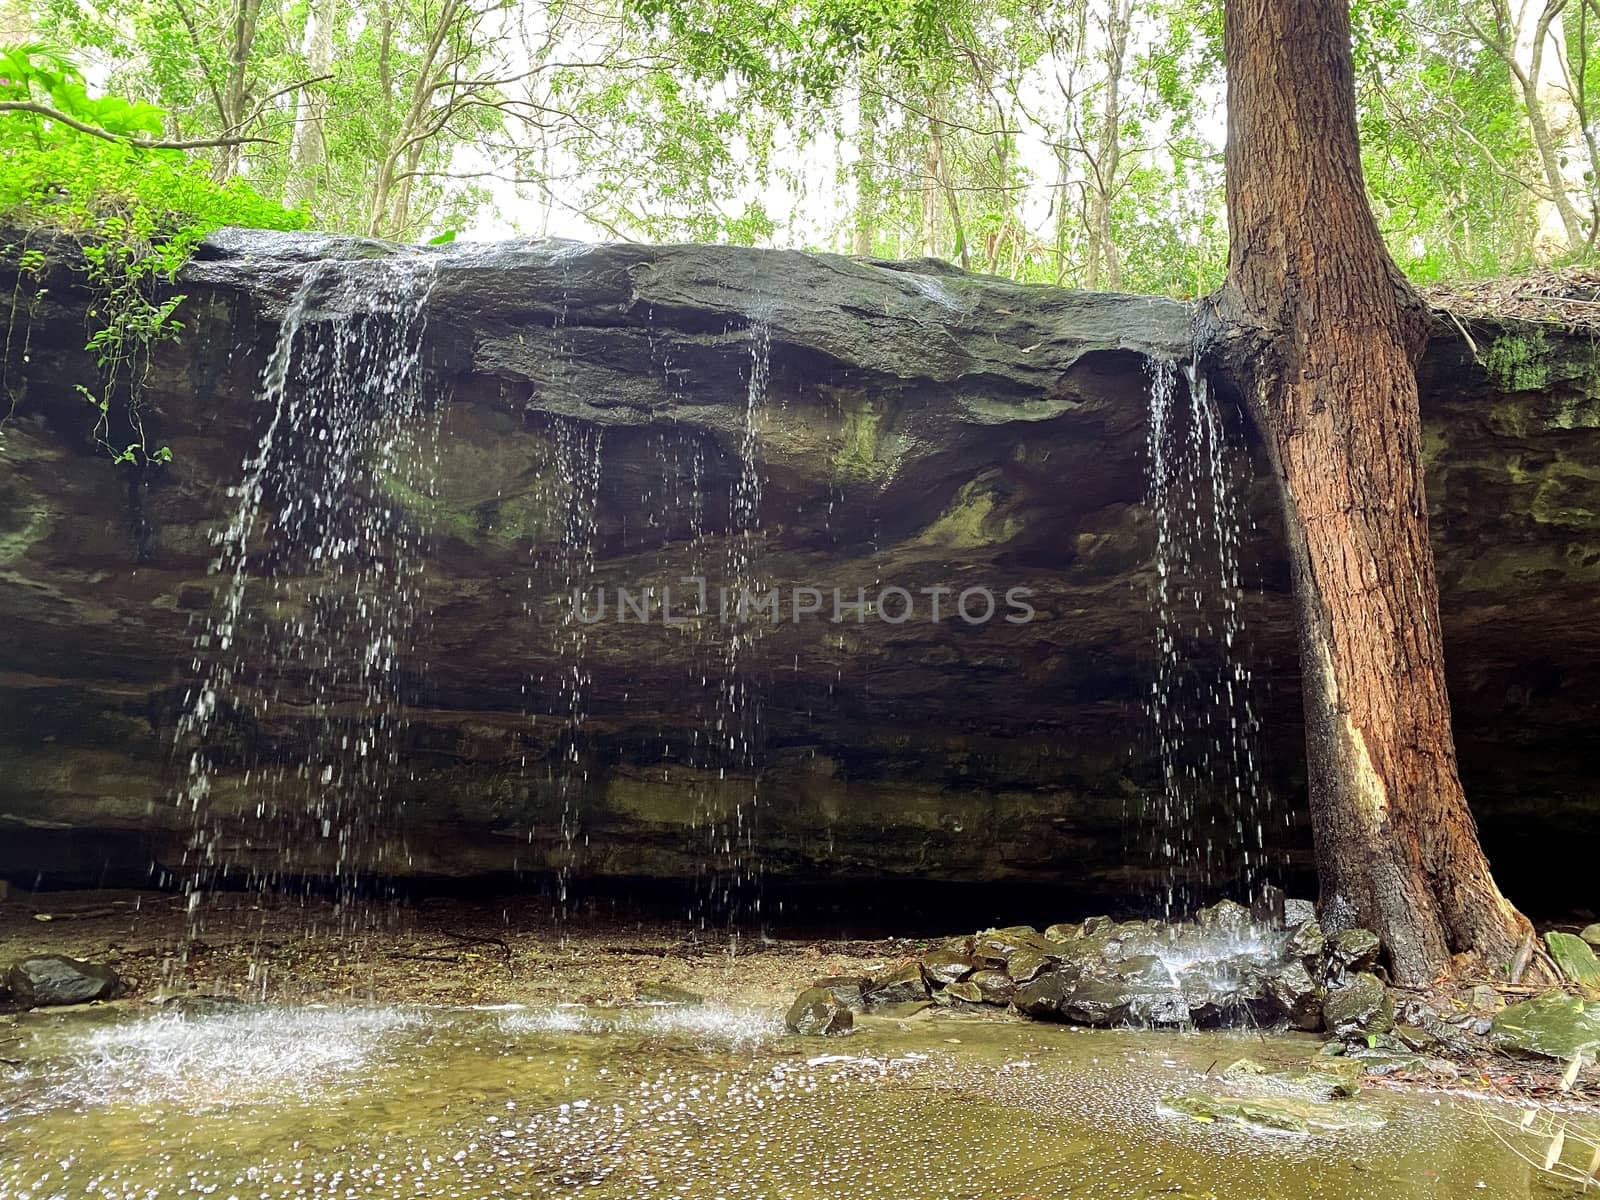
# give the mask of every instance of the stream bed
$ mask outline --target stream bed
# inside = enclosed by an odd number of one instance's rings
[[[136,1008],[23,1016],[3,1031],[10,1066],[0,1066],[0,1199],[215,1197],[219,1200],[356,1200],[409,1197],[789,1197],[1204,1198],[1530,1198],[1566,1194],[1528,1159],[1544,1146],[1519,1140],[1516,1108],[1475,1098],[1367,1089],[1337,1103],[1344,1128],[1302,1135],[1201,1120],[1170,1110],[1162,1097],[1219,1086],[1221,1070],[1245,1055],[1275,1069],[1303,1066],[1318,1044],[1311,1037],[1090,1031],[929,1011],[907,1020],[865,1018],[846,1038],[796,1038],[769,1013],[719,1007],[552,1008],[299,1007],[220,1004],[179,1013]]]

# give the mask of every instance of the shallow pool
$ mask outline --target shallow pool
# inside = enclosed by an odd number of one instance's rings
[[[1473,1099],[1367,1090],[1346,1105],[1372,1127],[1313,1135],[1269,1133],[1168,1112],[1161,1097],[1196,1087],[1218,1088],[1217,1070],[1246,1054],[1276,1068],[1305,1061],[1314,1041],[1246,1035],[1085,1031],[940,1014],[864,1023],[850,1037],[823,1040],[789,1037],[771,1015],[709,1006],[620,1010],[222,1007],[183,1015],[136,1010],[27,1016],[0,1032],[17,1067],[0,1067],[0,1200],[88,1197],[351,1200],[372,1197],[942,1197],[1195,1198],[1541,1197],[1562,1193],[1527,1157],[1543,1157],[1546,1144],[1516,1130],[1514,1109]]]

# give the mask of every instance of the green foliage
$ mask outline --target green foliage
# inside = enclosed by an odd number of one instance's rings
[[[1509,392],[1539,389],[1545,387],[1550,379],[1549,350],[1543,331],[1536,329],[1525,335],[1504,334],[1492,342],[1483,365],[1498,388]]]
[[[95,412],[94,439],[117,462],[141,466],[168,461],[170,450],[150,445],[145,434],[141,393],[152,349],[182,331],[176,314],[185,297],[166,293],[165,287],[205,234],[225,224],[296,229],[304,217],[265,200],[240,179],[216,183],[202,165],[179,149],[150,149],[136,143],[163,135],[163,114],[150,104],[89,95],[80,73],[63,54],[37,43],[0,49],[0,100],[45,105],[68,120],[29,111],[0,111],[0,221],[21,228],[51,230],[80,244],[85,274],[97,297],[89,313],[94,322],[86,345],[101,369],[97,389],[78,388]],[[35,247],[25,252],[19,278],[44,271],[43,253]],[[73,128],[69,120],[98,132]]]
[[[801,245],[895,257],[930,255],[1021,280],[1197,296],[1216,287],[1226,266],[1222,6],[1217,0],[560,0],[97,0],[10,0],[32,28],[94,65],[113,95],[93,97],[66,57],[39,44],[16,49],[3,90],[43,102],[111,138],[85,136],[35,113],[0,113],[0,210],[135,252],[96,264],[113,318],[101,343],[113,391],[138,371],[126,350],[171,335],[177,317],[145,285],[182,261],[195,231],[221,223],[296,223],[411,241],[492,227],[633,239]],[[1530,131],[1537,105],[1517,83],[1515,41],[1489,0],[1351,0],[1365,175],[1378,223],[1398,264],[1418,281],[1492,274],[1591,254],[1600,186],[1593,168],[1600,118],[1589,98],[1600,77],[1600,0],[1567,3],[1545,71],[1574,111],[1547,114],[1569,182],[1553,189]],[[1549,246],[1550,198],[1569,194],[1587,235]],[[154,138],[210,142],[187,153],[137,149],[129,143]]]

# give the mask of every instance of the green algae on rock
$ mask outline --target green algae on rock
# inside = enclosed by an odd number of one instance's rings
[[[1165,1105],[1172,1110],[1203,1122],[1224,1121],[1266,1130],[1304,1134],[1380,1129],[1385,1125],[1384,1119],[1377,1114],[1352,1105],[1330,1103],[1285,1096],[1231,1096],[1192,1091],[1164,1098]]]
[[[1592,1002],[1553,990],[1533,999],[1509,1006],[1494,1017],[1490,1033],[1491,1042],[1502,1049],[1567,1062],[1579,1054],[1594,1055],[1600,1048],[1600,1002]]]
[[[1600,988],[1600,963],[1589,943],[1581,937],[1563,932],[1552,931],[1546,934],[1546,942],[1550,955],[1565,977],[1570,981],[1586,989]]]

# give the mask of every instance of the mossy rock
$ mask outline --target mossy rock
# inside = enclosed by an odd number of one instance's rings
[[[1328,1030],[1335,1035],[1385,1033],[1394,1028],[1394,1001],[1382,982],[1370,973],[1357,973],[1350,976],[1344,985],[1329,990],[1324,1001],[1324,1017]]]
[[[1257,1097],[1216,1095],[1200,1092],[1190,1092],[1164,1098],[1163,1103],[1171,1109],[1205,1123],[1222,1121],[1263,1129],[1304,1134],[1382,1128],[1385,1123],[1377,1114],[1355,1106],[1314,1101],[1290,1097]]]
[[[920,964],[915,961],[884,970],[871,977],[863,997],[867,1007],[872,1009],[905,1003],[925,1002],[929,996],[929,988]]]
[[[790,1031],[806,1036],[831,1036],[849,1032],[853,1026],[853,1015],[850,1009],[840,1003],[826,987],[811,987],[801,992],[786,1014],[785,1024]]]
[[[1501,1011],[1493,1020],[1490,1033],[1491,1041],[1501,1049],[1561,1061],[1569,1061],[1578,1054],[1600,1052],[1600,1002],[1591,1002],[1560,992],[1552,991],[1534,999],[1512,1005]]]
[[[1546,943],[1552,958],[1567,979],[1585,989],[1600,989],[1600,963],[1589,943],[1583,937],[1561,932],[1553,931],[1546,934]]]

